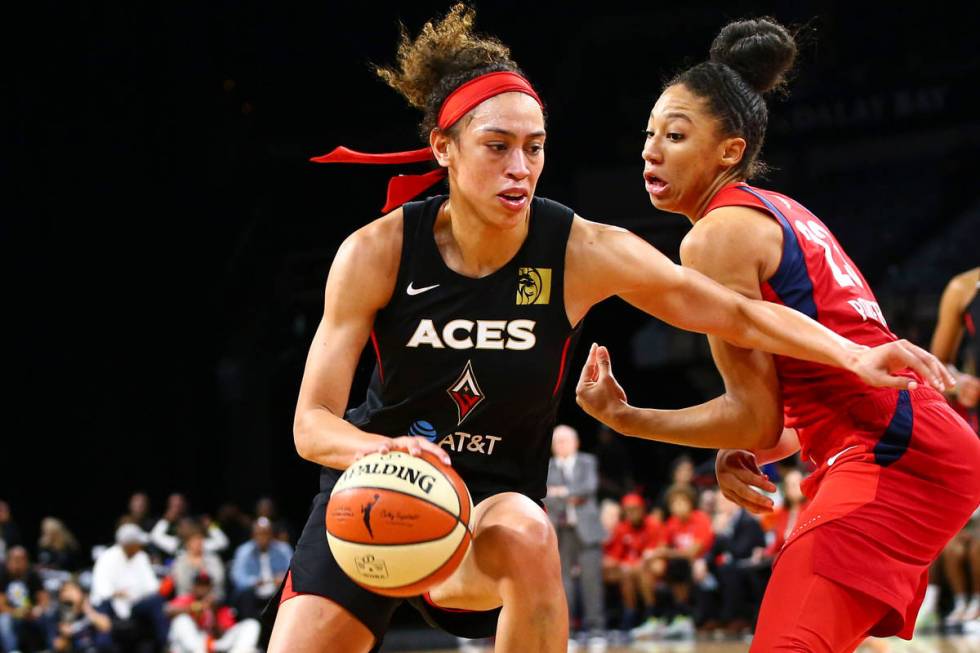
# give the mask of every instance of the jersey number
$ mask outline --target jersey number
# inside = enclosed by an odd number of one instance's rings
[[[811,242],[823,248],[825,252],[825,257],[829,267],[837,283],[844,288],[853,287],[864,288],[859,276],[847,262],[836,245],[830,238],[829,232],[821,225],[815,221],[803,222],[799,220],[794,222],[798,230]],[[838,265],[834,255],[835,250],[843,262],[842,266]]]

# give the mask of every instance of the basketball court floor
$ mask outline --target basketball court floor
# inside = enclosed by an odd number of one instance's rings
[[[857,653],[882,653],[886,650],[890,653],[980,653],[980,635],[966,637],[916,637],[912,642],[896,639],[881,640],[885,645],[874,649],[864,645],[859,649]],[[647,641],[634,643],[627,646],[610,646],[604,649],[590,649],[584,646],[568,650],[584,653],[603,651],[607,653],[746,653],[750,645],[745,642],[659,642]],[[460,649],[439,649],[419,653],[459,653]],[[492,653],[493,648],[466,649],[467,653]]]

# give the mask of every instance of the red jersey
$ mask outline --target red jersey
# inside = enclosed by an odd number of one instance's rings
[[[696,543],[699,545],[694,557],[704,555],[713,545],[714,537],[711,521],[707,514],[699,510],[693,510],[689,515],[686,521],[682,521],[675,516],[670,517],[665,524],[665,540],[667,545],[674,549],[686,550]]]
[[[842,336],[862,345],[876,346],[898,339],[890,330],[868,283],[825,225],[805,207],[787,196],[737,182],[722,188],[710,202],[705,213],[723,206],[747,206],[767,213],[777,220],[783,231],[783,248],[781,262],[775,274],[760,287],[764,300],[794,308]],[[803,455],[819,466],[830,456],[852,444],[869,444],[873,449],[892,411],[881,411],[881,415],[869,415],[858,407],[877,395],[895,395],[895,390],[872,388],[853,373],[835,367],[779,356],[774,356],[783,400],[786,426],[798,430]]]
[[[604,546],[604,554],[620,562],[635,563],[641,559],[643,551],[647,549],[655,548],[663,542],[663,524],[657,519],[648,515],[638,526],[627,520],[623,520],[618,523]]]

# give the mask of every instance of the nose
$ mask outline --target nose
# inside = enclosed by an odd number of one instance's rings
[[[508,158],[506,171],[506,175],[510,178],[519,181],[528,177],[530,173],[526,154],[522,148],[513,148],[511,154]]]
[[[662,155],[656,138],[646,138],[643,149],[642,148],[641,156],[644,161],[653,163],[661,160]]]

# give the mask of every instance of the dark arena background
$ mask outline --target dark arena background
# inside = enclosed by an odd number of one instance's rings
[[[9,47],[3,84],[5,208],[2,222],[7,417],[0,454],[0,494],[34,561],[42,518],[58,516],[78,538],[86,567],[92,546],[110,544],[132,492],[144,491],[159,517],[171,492],[186,495],[190,514],[215,516],[229,502],[251,515],[260,497],[272,497],[295,542],[317,488],[317,468],[296,455],[292,438],[293,411],[307,349],[318,322],[326,273],[340,241],[354,229],[379,215],[389,168],[313,165],[306,160],[342,144],[371,153],[416,148],[418,113],[373,75],[368,64],[393,62],[399,19],[414,33],[450,3],[223,3],[37,4],[5,24]],[[627,227],[675,258],[688,222],[653,210],[642,185],[641,132],[663,81],[684,65],[705,59],[712,39],[727,20],[771,14],[785,24],[810,26],[788,99],[770,101],[770,125],[762,156],[774,170],[754,184],[786,192],[823,219],[872,284],[893,331],[928,348],[941,291],[953,275],[978,265],[980,117],[975,100],[980,71],[978,11],[949,3],[759,2],[567,3],[506,1],[477,3],[477,29],[503,39],[546,103],[548,119],[547,163],[536,193],[568,204],[584,217]],[[674,330],[616,299],[592,310],[572,370],[574,382],[591,341],[607,344],[632,404],[670,408],[701,402],[723,391],[703,337]],[[679,448],[625,439],[627,473],[653,498],[667,486]],[[583,451],[596,451],[598,425],[578,409],[568,383],[559,418],[580,431]],[[400,611],[386,651],[413,644],[404,631],[422,626],[413,610]],[[365,354],[350,402],[360,403],[374,358]],[[904,650],[961,650],[961,634]],[[691,451],[699,475],[711,473],[712,451]],[[745,643],[689,645],[691,650],[747,650]],[[456,646],[454,639],[421,640],[433,648]]]

